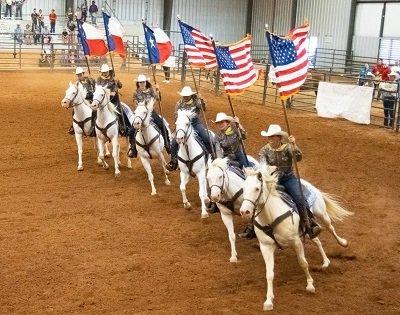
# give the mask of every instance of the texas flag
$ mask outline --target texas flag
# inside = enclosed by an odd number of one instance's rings
[[[171,55],[172,51],[172,44],[169,38],[165,32],[161,29],[157,27],[153,30],[148,27],[144,22],[143,24],[145,37],[148,50],[149,60],[151,64],[155,64],[162,63]]]
[[[124,43],[123,44],[124,29],[118,20],[114,17],[110,16],[103,11],[103,16],[104,24],[107,40],[108,46],[110,51],[116,51],[123,59],[126,55],[126,51]]]
[[[83,50],[85,55],[94,56],[101,56],[105,55],[108,51],[104,39],[104,34],[100,32],[97,28],[87,23],[78,22],[78,36],[82,44]]]

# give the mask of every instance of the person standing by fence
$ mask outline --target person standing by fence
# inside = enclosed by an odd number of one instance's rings
[[[56,14],[54,9],[52,9],[50,15],[49,13],[50,27],[50,33],[54,34],[55,33],[55,29],[57,17],[57,14]]]
[[[22,6],[25,1],[26,0],[19,0],[15,1],[16,10],[15,14],[15,18],[21,20],[22,20]]]
[[[94,25],[96,25],[96,17],[97,19],[98,8],[96,4],[95,5],[95,1],[92,1],[92,3],[90,7],[89,6],[89,11],[91,18],[91,23]]]
[[[398,90],[398,85],[396,81],[397,76],[395,72],[392,72],[388,75],[389,81],[380,83],[379,88],[380,88],[383,102],[384,112],[384,126],[391,127],[393,128],[395,117],[395,112],[396,98]]]
[[[34,30],[37,25],[38,15],[36,11],[36,8],[34,8],[31,14],[32,27],[31,28],[33,32]]]
[[[12,8],[13,0],[5,0],[5,15],[3,16],[8,17],[8,13],[11,20],[12,15]]]

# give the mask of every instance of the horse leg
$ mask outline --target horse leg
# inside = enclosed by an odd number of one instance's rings
[[[115,177],[119,177],[121,174],[120,170],[119,169],[119,145],[118,136],[116,136],[111,139],[112,144],[112,153],[114,161],[115,173]]]
[[[274,256],[275,248],[276,248],[275,244],[267,244],[260,242],[260,248],[266,267],[267,290],[266,299],[263,305],[263,310],[265,311],[269,310],[273,310],[273,303],[274,295],[273,291],[274,269]]]
[[[83,143],[82,134],[79,134],[75,132],[75,137],[77,145],[78,155],[78,165],[77,169],[78,171],[82,171],[83,169],[83,163],[82,159],[83,151]]]
[[[330,261],[327,256],[322,246],[322,244],[318,237],[316,237],[311,240],[317,245],[317,246],[320,253],[323,259],[322,269],[323,269],[327,268],[330,264]]]
[[[127,154],[127,167],[128,169],[132,169],[132,164],[131,159]],[[128,138],[126,138],[127,147],[129,148],[130,144]]]
[[[109,167],[104,158],[104,142],[99,138],[97,138],[98,150],[98,159],[100,160],[101,164],[104,169],[108,169]]]
[[[335,238],[339,245],[343,247],[347,247],[349,242],[345,239],[338,236],[332,224],[331,217],[330,219],[329,215],[326,210],[325,202],[323,202],[322,211],[318,210],[314,212],[321,222],[331,233]]]
[[[232,214],[227,214],[228,210],[230,213],[230,210],[223,206],[219,204],[218,206],[220,209],[221,218],[228,232],[228,235],[231,247],[231,256],[229,261],[232,262],[236,262],[238,261],[237,256],[236,245],[235,247],[236,236],[234,232],[234,227],[233,218]]]
[[[104,145],[105,147],[105,157],[110,157],[111,155],[111,153],[110,152],[107,144],[109,143],[107,142],[106,141]]]
[[[166,168],[166,163],[165,158],[163,154],[163,152],[162,150],[158,152],[159,158],[160,161],[165,175],[165,183],[166,185],[170,185],[171,183],[168,177],[169,172]]]
[[[102,166],[102,161],[99,156],[99,142],[97,137],[95,137],[94,140],[94,144],[97,155],[97,165]]]
[[[206,204],[206,199],[208,199],[207,192],[207,184],[205,170],[199,172],[197,176],[198,177],[199,191],[199,196],[201,203],[201,217],[202,219],[210,217],[209,216],[209,215],[206,209],[207,209]]]
[[[148,179],[151,185],[151,186],[152,192],[151,190],[151,195],[156,195],[157,193],[154,183],[154,177],[152,173],[151,165],[149,159],[140,155],[140,157],[142,164],[146,171],[148,175]]]
[[[186,194],[186,186],[189,181],[190,177],[190,175],[189,174],[182,171],[180,171],[180,188],[182,196],[184,208],[188,210],[191,209],[191,205],[188,200]]]
[[[294,243],[293,243],[297,256],[299,264],[302,268],[306,276],[307,282],[306,290],[310,293],[315,293],[315,288],[313,284],[313,279],[310,274],[309,271],[308,267],[308,263],[305,257],[303,244],[301,241],[300,237],[297,235],[294,239]]]

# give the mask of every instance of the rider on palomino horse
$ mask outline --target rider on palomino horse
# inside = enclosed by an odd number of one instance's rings
[[[107,64],[103,64],[99,71],[102,74],[97,78],[96,83],[110,90],[110,102],[114,104],[117,108],[120,113],[118,116],[119,133],[123,136],[127,135],[130,129],[128,125],[129,120],[122,109],[120,102],[118,90],[122,88],[122,83],[117,79],[115,79],[113,69],[108,66]],[[123,119],[122,115],[125,115]],[[125,125],[124,123],[125,120]]]
[[[85,73],[83,68],[81,67],[77,67],[75,71],[76,76],[77,74],[77,79],[76,84],[81,83],[87,92],[86,96],[86,100],[92,101],[93,99],[93,95],[95,88],[95,82],[93,78],[85,76]],[[91,126],[90,128],[89,135],[92,135],[94,132],[94,128],[96,116],[95,111],[92,114]],[[74,130],[72,124],[68,131],[72,136],[74,134]],[[73,110],[71,114],[74,114]]]
[[[228,157],[230,161],[236,162],[239,166],[241,168],[250,166],[242,149],[241,144],[240,138],[245,140],[247,134],[245,130],[239,122],[238,116],[234,118],[224,113],[218,113],[214,122],[218,126],[219,131],[216,135],[215,139],[216,145],[216,157],[221,158]]]
[[[286,192],[290,194],[298,209],[301,220],[301,222],[305,222],[305,216],[308,216],[310,224],[310,228],[305,231],[311,239],[316,237],[320,233],[321,229],[315,220],[307,201],[301,193],[298,180],[294,173],[292,164],[295,157],[297,162],[302,160],[302,153],[295,143],[295,138],[282,131],[281,127],[278,125],[271,124],[267,131],[262,131],[261,134],[263,137],[267,137],[267,143],[259,152],[260,164],[266,164],[276,166],[279,175],[278,180],[278,184],[284,187]],[[248,225],[244,233],[239,234],[240,237],[245,237],[250,238],[249,236],[255,233]]]
[[[191,110],[195,115],[195,117],[191,119],[192,126],[206,147],[207,150],[211,155],[212,151],[210,140],[207,129],[204,126],[199,116],[201,110],[205,110],[205,104],[202,99],[198,97],[195,92],[192,91],[191,87],[185,86],[179,94],[183,97],[176,103],[175,117],[177,112],[177,111],[181,109],[186,110]],[[178,156],[179,146],[175,138],[171,142],[171,161],[167,164],[167,168],[169,171],[173,171],[177,169],[178,163]]]
[[[136,90],[133,95],[133,100],[136,106],[139,103],[150,101],[152,99],[160,100],[160,93],[157,85],[154,89],[149,81],[144,74],[140,74],[136,81]],[[163,137],[165,146],[167,153],[170,153],[170,144],[168,132],[163,120],[157,112],[154,109],[151,114],[151,118],[160,131]],[[132,128],[129,134],[130,148],[128,154],[128,156],[132,158],[137,156],[137,152],[135,142],[136,133],[136,129]]]

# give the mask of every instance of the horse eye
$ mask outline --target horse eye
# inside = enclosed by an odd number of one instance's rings
[[[257,187],[256,190],[257,191],[259,191],[261,189]]]

